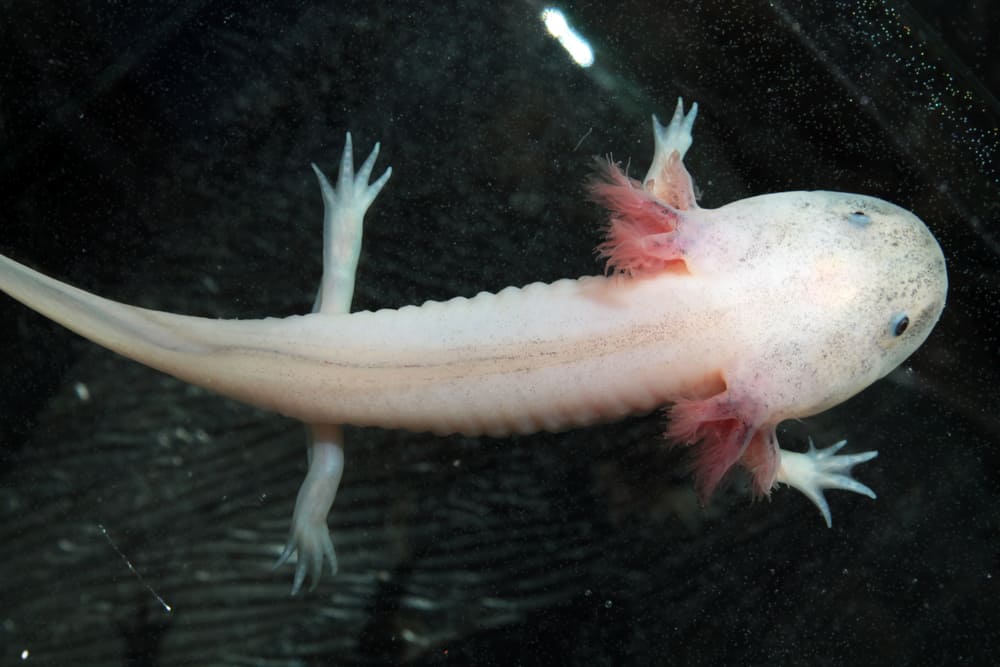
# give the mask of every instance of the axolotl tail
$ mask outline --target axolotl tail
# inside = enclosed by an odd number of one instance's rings
[[[281,320],[224,320],[185,316],[131,306],[100,297],[51,278],[0,254],[0,290],[39,313],[103,347],[179,378],[261,407],[282,412],[284,407],[270,396],[278,392],[264,389],[246,379],[246,365],[227,358],[236,354],[245,356],[258,350],[256,364],[267,363],[269,352],[261,343],[263,329],[280,324]]]

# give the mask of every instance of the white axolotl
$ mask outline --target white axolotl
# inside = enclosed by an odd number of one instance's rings
[[[232,398],[304,421],[312,427],[311,465],[298,497],[290,537],[278,564],[298,551],[293,593],[310,574],[314,586],[326,559],[337,569],[326,519],[343,471],[341,424],[496,437],[587,426],[670,406],[669,441],[696,446],[693,468],[704,499],[737,463],[750,472],[756,493],[766,495],[779,481],[801,490],[831,523],[823,489],[844,489],[875,498],[871,489],[850,477],[851,467],[877,454],[836,455],[843,443],[801,454],[779,449],[775,430],[781,420],[810,416],[842,402],[893,370],[925,341],[944,308],[947,286],[945,260],[937,242],[920,218],[897,206],[865,195],[818,191],[759,195],[712,210],[699,208],[682,158],[690,146],[697,104],[685,115],[680,99],[671,123],[665,128],[654,118],[655,156],[643,181],[633,181],[611,162],[592,184],[592,194],[611,211],[606,238],[597,251],[608,260],[605,275],[569,279],[390,310],[349,313],[364,214],[389,177],[390,169],[369,185],[378,144],[355,176],[349,134],[335,190],[314,166],[325,198],[324,273],[313,314],[278,319],[222,320],[185,316],[128,306],[84,292],[0,256],[0,289],[29,307],[101,345],[144,364]]]

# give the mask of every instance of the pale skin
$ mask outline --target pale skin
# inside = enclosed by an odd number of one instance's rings
[[[349,312],[353,295],[356,271],[361,249],[363,219],[367,209],[391,175],[390,167],[372,185],[367,184],[379,150],[378,143],[363,164],[355,179],[351,137],[348,132],[340,166],[337,187],[333,188],[316,165],[312,165],[320,185],[324,203],[323,274],[313,307],[313,313],[344,314]],[[341,481],[344,465],[343,430],[340,424],[312,423],[309,427],[309,469],[298,493],[287,543],[274,568],[285,563],[294,554],[298,555],[291,593],[297,593],[307,575],[311,575],[313,589],[317,584],[326,559],[334,575],[338,567],[334,548],[327,524],[327,518]]]
[[[289,539],[280,561],[298,555],[293,591],[309,576],[315,584],[325,561],[337,567],[326,519],[344,468],[342,424],[493,436],[569,429],[671,406],[668,439],[693,446],[697,483],[705,498],[734,465],[747,469],[760,495],[781,482],[802,490],[831,522],[824,489],[843,489],[874,497],[873,491],[850,476],[851,467],[876,456],[875,452],[838,456],[842,444],[801,454],[778,448],[775,429],[781,420],[810,416],[838,404],[893,370],[926,339],[944,307],[948,281],[942,252],[925,225],[910,212],[874,197],[834,192],[791,192],[753,197],[712,210],[699,208],[682,158],[690,146],[696,107],[685,115],[681,102],[666,128],[654,120],[656,155],[643,181],[633,181],[611,165],[592,192],[612,212],[607,239],[600,249],[610,273],[391,310],[349,314],[364,215],[390,173],[368,184],[378,147],[354,176],[349,137],[335,189],[319,174],[325,205],[324,275],[313,314],[282,319],[212,320],[130,307],[78,290],[0,255],[0,290],[108,349],[224,395],[304,421],[312,435],[309,473],[299,493]]]

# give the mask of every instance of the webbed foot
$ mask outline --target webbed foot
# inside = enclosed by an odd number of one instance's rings
[[[776,481],[796,488],[808,497],[817,507],[823,516],[828,527],[833,526],[829,507],[822,492],[826,489],[840,489],[864,495],[875,500],[876,495],[872,489],[852,478],[850,472],[853,466],[874,459],[878,454],[877,450],[850,455],[836,455],[846,444],[846,440],[842,440],[827,448],[817,449],[810,438],[808,453],[798,453],[780,449],[780,461]]]
[[[697,116],[698,108],[697,102],[693,103],[689,111],[684,114],[683,98],[679,98],[670,123],[666,126],[661,125],[655,113],[652,117],[656,148],[654,153],[658,156],[662,154],[665,158],[676,150],[682,160],[693,141],[693,125]]]
[[[315,589],[321,576],[325,561],[329,561],[332,574],[336,574],[338,567],[337,560],[327,522],[329,512],[338,490],[344,467],[343,436],[340,427],[329,425],[313,425],[311,429],[309,469],[298,493],[289,534],[284,548],[273,568],[278,568],[289,560],[294,553],[297,557],[296,567],[291,592],[294,596],[300,589],[306,578],[310,578],[310,590]]]
[[[310,578],[310,590],[314,590],[317,586],[323,570],[324,560],[331,562],[331,574],[337,574],[337,562],[325,515],[320,523],[313,525],[300,525],[293,517],[293,526],[283,551],[272,569],[276,569],[288,561],[293,554],[298,554],[291,592],[295,596],[300,590],[306,578]]]
[[[356,175],[354,171],[352,141],[350,133],[346,133],[344,150],[342,154],[336,188],[332,186],[320,169],[313,163],[312,168],[319,182],[324,204],[323,276],[312,312],[344,313],[349,312],[354,289],[355,274],[361,248],[363,216],[392,174],[392,170],[389,166],[377,180],[369,184],[372,171],[381,145],[377,142]]]
[[[697,207],[693,182],[683,163],[683,158],[693,142],[692,130],[698,109],[697,103],[693,103],[687,114],[684,113],[683,100],[679,98],[671,122],[666,126],[661,125],[656,115],[652,117],[655,145],[653,161],[642,182],[644,189],[674,208],[684,210]]]

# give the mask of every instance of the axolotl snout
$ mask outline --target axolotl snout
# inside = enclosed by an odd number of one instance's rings
[[[850,477],[850,468],[876,454],[836,455],[842,444],[801,454],[779,449],[775,429],[782,420],[808,416],[842,402],[893,370],[925,340],[943,310],[948,282],[942,251],[924,223],[910,212],[874,197],[832,192],[792,192],[751,197],[713,210],[699,208],[684,163],[697,106],[685,115],[681,101],[668,127],[653,121],[656,151],[648,174],[637,182],[609,162],[591,184],[592,196],[610,211],[606,237],[597,252],[608,261],[605,274],[390,310],[349,313],[362,218],[390,173],[368,184],[377,147],[355,177],[349,140],[335,189],[319,173],[326,209],[323,281],[313,314],[278,319],[220,320],[184,316],[131,307],[75,289],[0,255],[0,288],[28,306],[96,342],[133,359],[219,393],[312,424],[315,456],[300,495],[286,557],[299,550],[296,589],[308,570],[315,578],[325,558],[335,560],[325,520],[343,468],[339,424],[496,436],[580,427],[669,406],[668,440],[694,447],[695,474],[705,497],[738,463],[751,473],[756,491],[766,495],[779,481],[800,488],[831,521],[823,489],[840,488],[875,497],[871,489]]]

